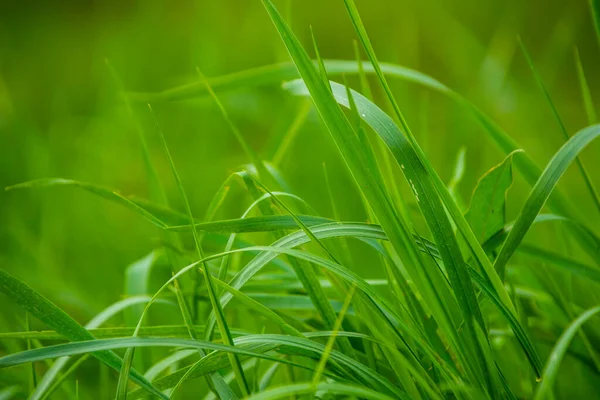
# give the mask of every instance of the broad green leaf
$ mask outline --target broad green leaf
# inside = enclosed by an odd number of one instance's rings
[[[506,157],[502,162],[487,172],[478,182],[471,199],[471,203],[465,217],[478,240],[482,244],[488,240],[503,229],[506,222],[506,194],[512,185],[513,181],[512,164],[513,152]]]

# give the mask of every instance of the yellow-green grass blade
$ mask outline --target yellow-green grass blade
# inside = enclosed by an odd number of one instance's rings
[[[546,202],[558,181],[575,158],[587,145],[600,135],[600,125],[593,125],[579,131],[566,142],[550,161],[543,173],[531,191],[496,260],[494,266],[501,277],[504,277],[504,271],[509,260],[525,236],[537,216]]]
[[[48,326],[71,341],[95,340],[89,332],[66,313],[30,287],[0,268],[0,291],[10,298],[21,307],[43,322]],[[92,355],[108,366],[118,371],[123,363],[122,359],[112,352],[108,351],[97,352]],[[163,394],[155,388],[141,375],[134,370],[130,370],[127,376],[137,383],[148,392],[161,398],[166,398]]]

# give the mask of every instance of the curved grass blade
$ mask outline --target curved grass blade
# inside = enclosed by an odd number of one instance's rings
[[[53,329],[68,339],[72,341],[94,340],[94,337],[83,327],[62,310],[24,283],[14,277],[2,269],[0,269],[0,291],[4,293],[21,307]],[[166,397],[141,375],[136,370],[131,370],[127,376],[129,377],[148,392],[163,399]],[[118,371],[121,369],[122,361],[117,355],[109,351],[98,352],[92,355],[108,366]]]
[[[85,329],[97,338],[94,332],[102,325],[115,315],[130,308],[150,301],[150,296],[134,296],[114,303],[95,316],[85,325]],[[47,372],[46,372],[36,388],[35,392],[29,397],[29,400],[45,399],[50,395],[57,384],[57,377],[68,362],[68,358],[62,358],[57,360]],[[54,333],[54,339],[60,340],[65,338],[55,332],[46,332],[45,337],[43,332],[32,332],[34,338],[51,338],[47,333]],[[22,336],[31,336],[23,332]]]
[[[428,305],[443,326],[444,333],[448,335],[454,346],[463,359],[467,359],[465,346],[473,346],[469,342],[458,340],[456,327],[450,320],[450,311],[454,309],[448,303],[439,301],[440,292],[443,288],[443,279],[435,286],[431,283],[432,275],[426,277],[422,274],[439,274],[438,269],[427,269],[406,222],[402,220],[392,206],[385,188],[379,185],[376,176],[367,167],[369,163],[361,149],[360,141],[349,122],[331,95],[331,90],[322,81],[312,62],[300,44],[284,22],[270,1],[265,0],[263,3],[289,51],[300,73],[304,77],[316,106],[359,186],[363,191],[399,256],[405,259],[404,266],[411,269],[411,276],[419,286],[424,298],[429,301]],[[471,313],[478,309],[477,303],[469,302],[474,308],[466,308],[465,298],[474,298],[473,288],[455,288],[468,319],[467,323],[469,327],[473,322]],[[458,260],[455,256],[447,259],[450,270]],[[467,280],[455,280],[455,283],[471,284],[467,274]],[[444,230],[434,226],[435,232],[444,235]],[[479,376],[476,369],[469,369],[473,377]],[[448,221],[444,214],[442,221]],[[427,192],[422,196],[430,196]],[[481,322],[483,318],[477,318]]]
[[[282,335],[264,334],[262,335],[251,335],[239,338],[236,343],[240,346],[232,346],[200,340],[179,339],[171,338],[142,338],[136,337],[75,342],[26,351],[0,358],[0,368],[53,358],[87,353],[105,350],[112,350],[124,348],[151,347],[176,347],[197,349],[201,348],[247,356],[260,358],[271,361],[289,363],[293,365],[299,365],[281,358],[262,353],[246,350],[244,344],[257,342],[283,346],[298,350],[305,354],[318,355],[324,351],[324,345],[307,339]],[[370,386],[374,389],[393,395],[398,395],[402,396],[402,392],[378,373],[348,357],[334,350],[331,354],[332,359],[345,368],[354,373],[353,380]]]
[[[566,142],[550,161],[540,178],[533,188],[505,242],[494,264],[495,269],[502,278],[508,261],[521,242],[556,185],[558,181],[571,163],[582,150],[592,141],[600,135],[600,125],[594,125],[583,129],[578,132]]]
[[[505,132],[487,115],[467,99],[447,86],[432,77],[418,71],[394,64],[384,63],[379,63],[381,70],[385,75],[417,84],[445,95],[474,116],[477,122],[481,124],[488,135],[506,155],[522,147]],[[211,85],[215,91],[231,90],[236,88],[274,84],[300,77],[294,63],[282,63],[240,72],[211,79]],[[206,95],[206,91],[200,83],[193,83],[165,91],[161,93],[130,93],[130,97],[139,101],[164,101]],[[520,157],[514,158],[514,164],[530,186],[534,186],[542,171],[527,154],[523,153]],[[548,204],[554,213],[578,220],[575,216],[576,209],[558,189],[548,200]],[[360,73],[355,61],[337,60],[323,60],[329,76]],[[598,249],[587,247],[586,242],[582,240],[582,247],[594,260],[600,260]],[[365,73],[375,73],[375,68],[369,63],[363,62],[362,66]],[[574,230],[573,233],[579,241],[581,232]],[[457,217],[452,213],[454,220]]]
[[[586,322],[596,314],[600,312],[600,306],[592,308],[584,312],[568,326],[556,343],[549,357],[542,376],[542,380],[534,396],[534,400],[541,400],[550,397],[550,391],[557,377],[560,365],[568,349],[569,344],[578,331],[582,326]]]

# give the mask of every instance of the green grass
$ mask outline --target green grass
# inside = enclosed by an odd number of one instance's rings
[[[20,72],[0,70],[0,96],[0,110],[10,110],[5,124],[23,135],[6,143],[25,143],[23,160],[15,158],[15,147],[5,146],[2,245],[0,257],[0,397],[4,399],[96,398],[317,399],[522,399],[597,398],[600,379],[600,245],[598,185],[597,101],[598,1],[576,6],[580,14],[548,9],[558,27],[546,44],[517,21],[531,11],[524,7],[499,14],[493,4],[471,4],[484,20],[499,26],[489,41],[465,8],[432,2],[378,6],[351,0],[331,4],[297,5],[289,1],[261,0],[240,14],[252,23],[257,42],[268,36],[273,54],[214,38],[221,21],[237,34],[249,29],[228,13],[194,26],[201,37],[226,43],[206,54],[248,58],[247,68],[219,69],[214,75],[203,50],[185,59],[184,76],[153,83],[153,78],[137,81],[123,61],[144,65],[134,54],[108,54],[99,61],[101,71],[93,109],[62,115],[58,100],[44,113],[15,93]],[[454,56],[438,69],[426,56],[418,63],[407,55],[420,48]],[[42,127],[50,118],[49,137],[41,138],[26,127],[31,115]],[[214,3],[207,16],[236,8]],[[140,10],[139,32],[152,33]],[[394,35],[378,33],[378,28],[402,33],[399,46]],[[385,19],[388,6],[397,12],[393,23]],[[78,132],[101,131],[93,140]],[[417,15],[424,32],[409,23]],[[458,79],[466,69],[473,83]],[[173,62],[160,59],[150,70]],[[52,139],[64,127],[66,139]],[[476,77],[478,70],[498,75]]]

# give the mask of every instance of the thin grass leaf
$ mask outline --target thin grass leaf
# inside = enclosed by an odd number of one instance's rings
[[[539,87],[548,103],[557,122],[564,137],[565,141],[568,141],[569,135],[565,126],[556,108],[544,83],[536,69],[532,59],[525,45],[519,36],[518,41],[522,51]],[[581,159],[577,156],[575,160],[596,207],[599,212],[600,210],[600,198],[596,189]]]
[[[275,152],[271,158],[272,164],[279,167],[283,159],[286,154],[300,129],[305,122],[313,105],[310,101],[307,101],[302,104],[299,111],[276,148]]]
[[[585,74],[581,60],[578,48],[575,46],[574,53],[574,57],[577,70],[577,74],[584,106],[588,120],[588,122],[590,125],[594,124],[598,122],[597,115],[594,106],[590,90]]]
[[[202,83],[206,88],[207,92],[211,97],[218,107],[228,126],[234,135],[236,139],[250,160],[257,170],[258,175],[266,179],[270,179],[270,174],[267,170],[263,162],[258,155],[247,142],[239,130],[230,118],[226,110],[213,90],[209,82],[202,73],[199,68],[196,69]]]
[[[266,232],[294,229],[300,228],[296,219],[290,215],[266,215],[268,216],[246,217],[238,219],[216,221],[212,222],[198,223],[194,225],[196,230],[208,232],[231,233]],[[331,219],[317,216],[297,215],[296,217],[299,221],[306,226],[313,226],[321,224],[333,222]],[[170,226],[165,229],[176,231],[191,231],[190,224],[178,226]]]
[[[414,83],[423,86],[440,93],[454,101],[472,115],[478,123],[482,125],[486,133],[504,153],[508,154],[522,147],[487,115],[467,99],[447,86],[433,78],[418,71],[397,65],[386,63],[379,63],[382,72],[388,76]],[[240,72],[211,79],[211,86],[216,90],[229,90],[240,87],[247,87],[274,84],[299,77],[299,72],[293,63],[282,63]],[[164,101],[206,95],[206,91],[202,84],[194,83],[155,94],[130,93],[130,97],[138,101]],[[583,220],[577,217],[576,209],[558,189],[548,200],[548,205],[554,213],[582,222]],[[533,187],[541,174],[541,170],[527,154],[523,153],[520,157],[515,157],[514,164],[529,185]],[[323,60],[329,76],[345,74],[356,74],[360,72],[355,61],[335,60]],[[573,233],[582,244],[582,248],[595,260],[600,260],[598,249],[587,246],[587,242],[580,237],[581,232],[574,229]],[[365,73],[375,73],[374,67],[369,63],[361,63]],[[459,227],[463,236],[466,225]],[[476,254],[480,262],[484,254]],[[456,221],[457,217],[452,211],[452,216]],[[444,202],[448,208],[447,200],[444,196]],[[468,241],[471,245],[471,240],[466,233]],[[503,301],[508,301],[502,294]]]
[[[380,187],[370,171],[364,169],[369,164],[360,150],[360,143],[348,121],[335,102],[331,95],[331,91],[322,81],[309,58],[292,33],[282,20],[273,5],[268,1],[262,1],[266,8],[296,64],[302,76],[310,87],[311,94],[317,108],[355,178],[371,204],[391,241],[399,255],[406,258],[405,267],[423,265],[423,261],[405,222],[401,221],[398,215],[392,207],[384,188]],[[432,286],[422,274],[427,271],[423,268],[415,268],[411,275],[423,289],[424,298],[437,299],[439,294]],[[456,328],[452,328],[448,318],[448,310],[444,308],[440,302],[431,301],[428,305],[434,310],[437,318],[445,321],[445,333],[455,337]],[[458,346],[459,340],[453,339],[454,343]]]
[[[333,334],[329,338],[324,351],[318,364],[312,379],[313,387],[316,391],[318,384],[321,379],[325,365],[327,362],[330,354],[333,349],[334,344],[338,331],[342,328],[342,323],[350,305],[355,288],[355,286],[352,286],[349,291],[341,311],[338,316],[336,323],[333,328]]]
[[[593,24],[595,29],[596,35],[598,42],[599,47],[600,45],[600,0],[589,0],[590,8]]]
[[[63,311],[30,287],[14,277],[4,270],[0,269],[0,291],[10,298],[21,307],[29,312],[48,326],[68,339],[73,341],[94,340],[94,337],[83,327]],[[165,399],[166,397],[141,375],[136,370],[131,370],[127,376],[147,391],[161,398]],[[111,352],[106,351],[91,354],[96,358],[108,366],[118,371],[121,369],[122,361],[117,355]]]
[[[217,318],[217,322],[219,329],[224,341],[227,345],[233,346],[233,340],[222,309],[217,297],[212,280],[212,276],[206,263],[201,263],[201,267],[203,268],[206,281],[208,295],[213,309]],[[195,222],[189,202],[182,183],[167,145],[166,140],[156,119],[158,131],[162,140],[163,147],[168,159],[170,166],[188,215],[190,225],[193,225]],[[243,396],[247,396],[250,392],[249,387],[239,360],[235,354],[231,353],[230,356],[231,365],[236,375],[237,381]],[[204,257],[199,236],[196,229],[193,227],[192,232],[197,253],[199,259],[202,260]],[[124,400],[126,397],[126,391],[121,392]]]
[[[105,350],[112,350],[124,348],[147,347],[161,347],[202,348],[241,355],[261,358],[272,361],[290,363],[284,359],[263,353],[246,350],[244,345],[258,342],[287,347],[298,350],[307,354],[321,354],[324,350],[324,345],[304,338],[270,334],[263,335],[249,335],[236,340],[238,346],[232,346],[199,340],[167,338],[141,338],[137,337],[125,338],[96,340],[63,344],[30,350],[0,358],[0,368],[64,356],[69,356]],[[353,372],[353,379],[357,382],[361,382],[391,395],[402,395],[401,391],[376,372],[337,351],[332,351],[331,356],[332,360]]]
[[[556,343],[549,357],[543,373],[541,383],[538,387],[533,400],[541,400],[551,396],[550,391],[557,377],[560,365],[567,351],[571,341],[585,322],[586,322],[595,315],[600,312],[600,306],[592,308],[584,312],[569,325]]]
[[[600,135],[600,125],[593,125],[579,131],[566,142],[550,161],[540,178],[530,193],[494,264],[495,269],[501,277],[504,277],[504,273],[507,263],[521,242],[556,185],[558,181],[571,163],[582,150],[592,141]]]
[[[320,383],[315,387],[319,395],[330,396],[342,395],[349,396],[358,396],[361,398],[372,400],[390,400],[393,398],[383,394],[359,386],[336,383]],[[271,400],[312,393],[314,389],[311,382],[307,383],[301,383],[273,388],[255,394],[248,398],[248,400]],[[409,399],[406,395],[401,397],[401,399]]]
[[[71,186],[83,189],[89,192],[122,205],[134,211],[143,216],[149,221],[161,228],[163,228],[167,226],[158,218],[141,206],[121,195],[116,191],[91,184],[67,179],[57,178],[44,178],[6,187],[6,191],[27,188],[37,188],[59,186]]]

